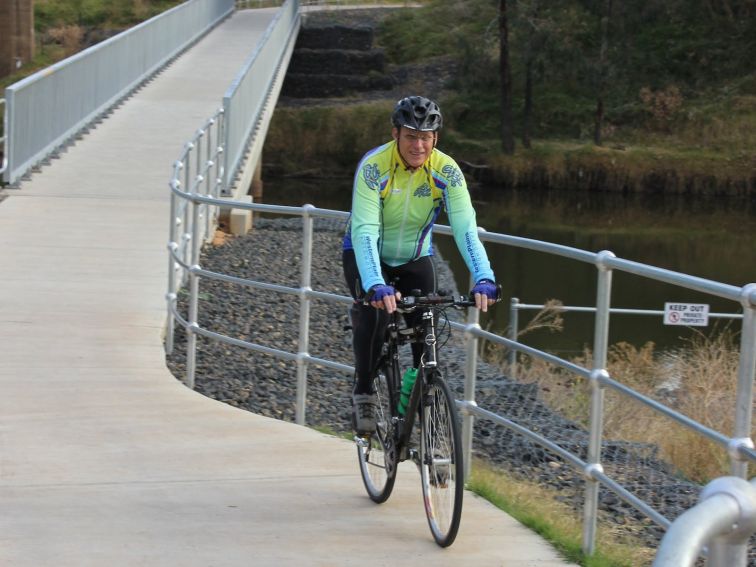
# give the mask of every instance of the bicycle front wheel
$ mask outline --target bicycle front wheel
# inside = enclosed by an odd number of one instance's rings
[[[391,422],[393,397],[391,388],[394,383],[392,369],[386,364],[381,364],[374,380],[374,385],[378,400],[376,416],[376,429],[371,435],[360,438],[357,443],[360,470],[365,487],[370,498],[377,503],[385,502],[389,498],[395,482],[397,467],[396,451]]]
[[[442,548],[453,544],[457,534],[461,516],[464,487],[464,467],[458,416],[453,398],[446,382],[439,376],[433,376],[429,381],[423,397],[420,452],[421,478],[426,514],[433,537]]]

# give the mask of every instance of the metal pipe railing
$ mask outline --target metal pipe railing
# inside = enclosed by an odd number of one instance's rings
[[[225,111],[221,108],[198,130],[190,141],[186,143],[181,154],[174,164],[171,182],[169,241],[172,246],[169,255],[167,300],[172,302],[178,288],[189,274],[188,255],[189,244],[192,240],[191,233],[192,228],[185,228],[181,235],[181,244],[177,243],[180,227],[191,227],[188,221],[191,200],[181,199],[181,188],[186,186],[195,197],[199,196],[198,190],[204,180],[206,195],[218,199],[222,177],[222,140]],[[209,237],[217,224],[217,215],[211,215],[211,209],[218,210],[209,203],[203,203],[204,210],[198,214],[205,220],[204,227],[197,237]],[[173,313],[168,310],[165,349],[168,354],[172,353],[174,344],[174,334]],[[191,173],[191,156],[195,157],[195,177]],[[182,268],[184,276],[177,282],[177,274]],[[202,147],[202,139],[206,139],[204,157]]]
[[[581,473],[586,482],[583,515],[583,551],[590,555],[595,549],[599,484],[667,530],[672,525],[668,519],[604,472],[601,461],[604,392],[606,387],[639,402],[713,441],[730,455],[732,472],[741,480],[745,477],[748,462],[756,462],[756,456],[750,436],[752,416],[753,384],[756,365],[756,283],[741,288],[617,258],[609,251],[594,253],[555,244],[480,230],[481,241],[529,250],[592,264],[597,268],[597,298],[595,307],[569,309],[595,312],[593,363],[589,369],[517,341],[517,312],[521,306],[516,298],[512,299],[509,339],[480,329],[476,310],[468,312],[466,324],[450,323],[454,328],[464,330],[466,342],[465,380],[463,399],[457,402],[463,415],[463,443],[466,461],[465,474],[469,473],[475,416],[504,426],[559,456]],[[228,164],[229,134],[229,113],[227,107],[219,116],[217,153],[211,154],[209,141],[202,150],[203,135],[199,134],[188,144],[174,166],[174,174],[170,184],[172,202],[169,235],[168,331],[165,350],[173,349],[173,323],[183,326],[188,333],[187,384],[193,387],[196,364],[196,336],[202,336],[297,363],[296,423],[305,424],[307,376],[308,365],[315,364],[349,374],[354,367],[308,354],[310,302],[314,298],[350,304],[351,298],[310,289],[313,218],[348,218],[348,213],[319,209],[312,206],[290,207],[221,200],[218,189],[227,190],[231,171],[236,165],[216,170],[215,185],[210,181],[208,170],[219,165],[221,152]],[[606,368],[610,314],[631,312],[611,307],[612,274],[617,270],[736,301],[743,306],[735,433],[732,438],[703,425],[635,391],[611,378]],[[478,406],[475,394],[479,339],[505,345],[510,351],[509,365],[514,374],[517,352],[552,363],[589,381],[591,391],[588,453],[585,461],[552,441],[502,416]],[[199,266],[199,252],[202,240],[201,223],[208,235],[214,223],[207,211],[222,206],[253,211],[303,217],[302,263],[299,288],[288,287],[211,272]],[[196,320],[200,279],[220,279],[240,285],[295,295],[300,298],[300,323],[297,352],[289,352],[232,338],[201,327]],[[710,549],[728,560],[728,567],[743,567],[741,543],[726,538],[712,542]],[[710,517],[696,512],[696,519],[710,525],[698,533],[695,545],[704,545],[707,538],[718,538],[725,521],[717,515]],[[189,283],[189,305],[186,319],[177,312],[177,291],[186,279]],[[701,548],[691,549],[693,543],[673,538],[671,546],[687,545],[695,559]],[[450,236],[451,228],[437,225],[433,232]],[[661,314],[648,310],[631,310],[643,314]],[[243,139],[237,128],[234,139]],[[747,529],[752,533],[756,528],[749,523]],[[718,493],[711,500],[723,500]],[[204,152],[204,167],[199,161]],[[728,510],[726,520],[733,519]]]
[[[467,324],[465,328],[466,352],[464,394],[464,400],[461,407],[468,408],[476,406],[475,397],[477,366],[478,336],[472,331],[476,329],[480,330],[479,321],[479,311],[475,309],[467,309]],[[469,478],[471,470],[471,460],[474,426],[474,414],[469,411],[463,411],[463,424],[462,439],[463,451],[466,456],[465,463],[465,479]],[[471,290],[475,283],[471,274],[469,281]]]
[[[603,391],[606,386],[634,399],[711,439],[730,453],[737,462],[756,461],[756,456],[749,438],[729,438],[613,380],[605,369],[608,335],[612,270],[607,267],[614,256],[607,252],[592,255],[598,268],[597,320],[594,344],[595,357],[592,369],[587,369],[551,354],[480,329],[476,319],[468,319],[467,324],[451,323],[453,327],[464,330],[467,338],[467,354],[464,399],[457,402],[465,419],[463,426],[467,470],[469,471],[473,417],[485,418],[512,429],[558,455],[580,470],[586,481],[586,504],[584,508],[584,552],[594,552],[599,484],[605,486],[662,527],[668,527],[671,522],[604,473],[600,460],[601,426],[603,419]],[[478,348],[474,339],[479,338],[504,345],[519,352],[556,364],[590,381],[592,392],[589,451],[587,463],[552,442],[503,417],[477,406],[475,399],[475,372]],[[301,327],[298,353],[288,353],[226,337],[198,327],[191,317],[191,302],[189,321],[174,316],[175,320],[184,325],[190,333],[209,337],[295,362],[297,366],[297,423],[305,423],[306,377],[308,364],[318,364],[346,373],[354,372],[352,367],[311,356],[308,352],[309,310],[305,301],[313,297],[349,304],[352,298],[311,290],[308,276],[309,268],[302,267],[302,277],[299,288],[281,286],[210,272],[193,263],[182,263],[178,257],[179,243],[173,241],[169,246],[173,261],[189,269],[193,277],[215,278],[247,286],[300,296]],[[232,206],[255,211],[304,217],[303,264],[309,263],[311,258],[311,227],[313,217],[346,218],[348,213],[318,209],[311,206],[293,207],[238,202]],[[181,183],[172,183],[171,188],[175,197],[191,200],[196,204],[219,205],[227,201],[181,190]],[[741,295],[750,301],[752,290],[747,285]],[[744,325],[750,324],[750,318],[744,317]],[[439,227],[442,234],[448,227]],[[175,309],[175,295],[171,309]]]
[[[615,255],[605,250],[596,256],[596,264],[598,271],[597,296],[597,307],[594,337],[592,378],[608,373],[606,367],[608,348],[609,314],[612,280],[612,270],[606,266],[606,260]],[[596,379],[590,380],[591,398],[588,455],[588,466],[600,470],[601,450],[603,426],[604,389],[600,381]],[[586,554],[593,554],[595,547],[599,483],[590,477],[586,482],[583,527],[583,549]]]
[[[721,477],[708,484],[701,493],[699,503],[678,517],[672,524],[663,538],[652,567],[691,567],[709,543],[707,567],[732,567],[747,564],[748,538],[756,531],[756,480],[748,482],[738,477]]]
[[[266,130],[258,133],[271,89],[279,73],[286,54],[292,49],[299,29],[300,21],[298,0],[286,0],[258,43],[225,93],[223,100],[223,106],[226,115],[224,169],[222,192],[225,195],[232,195],[232,188],[236,176],[245,160],[245,156],[253,136],[264,136]]]

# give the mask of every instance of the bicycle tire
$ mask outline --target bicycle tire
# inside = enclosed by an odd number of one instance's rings
[[[421,480],[426,514],[431,531],[437,544],[442,547],[447,547],[453,543],[458,532],[461,516],[464,487],[464,468],[459,421],[454,399],[446,382],[438,375],[433,375],[424,388],[421,425],[420,460]]]
[[[396,449],[393,435],[392,418],[395,405],[395,398],[394,394],[396,381],[394,370],[389,363],[384,361],[380,365],[374,381],[375,390],[378,397],[378,405],[376,415],[376,431],[368,437],[362,438],[357,446],[361,476],[368,495],[374,502],[379,503],[385,502],[391,494],[396,477],[397,467]]]

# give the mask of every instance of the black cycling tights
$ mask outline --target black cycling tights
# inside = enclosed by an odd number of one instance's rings
[[[376,309],[369,305],[365,305],[360,301],[356,301],[350,311],[353,333],[353,343],[356,374],[355,393],[369,393],[371,388],[371,375],[380,355],[389,315],[384,310]],[[395,288],[405,297],[417,288],[423,295],[436,291],[437,281],[433,257],[425,256],[406,264],[394,267],[381,263],[383,277],[387,284],[395,281]],[[354,251],[346,249],[343,253],[343,265],[346,282],[354,299],[361,298],[366,294],[362,288]],[[414,366],[418,368],[422,352],[422,345],[412,345]],[[404,315],[408,325],[414,325],[417,319],[417,314]]]

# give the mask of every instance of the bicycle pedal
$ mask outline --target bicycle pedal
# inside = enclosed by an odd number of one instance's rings
[[[369,437],[365,437],[357,435],[356,434],[353,438],[354,441],[359,447],[364,448],[368,448],[370,445]]]

